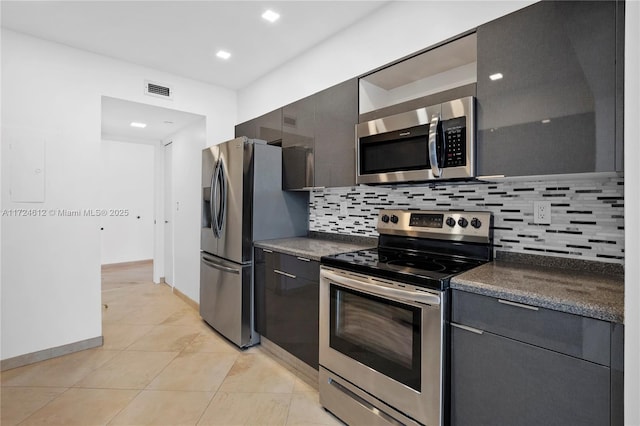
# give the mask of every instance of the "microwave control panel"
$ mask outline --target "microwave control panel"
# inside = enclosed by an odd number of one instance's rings
[[[466,117],[458,117],[458,118],[447,120],[443,122],[443,128],[445,151],[445,156],[444,167],[466,166]]]

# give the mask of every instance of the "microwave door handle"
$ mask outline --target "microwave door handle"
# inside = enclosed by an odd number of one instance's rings
[[[441,177],[442,170],[439,166],[438,162],[437,147],[438,138],[437,131],[440,118],[438,114],[434,114],[431,121],[429,131],[428,145],[429,153],[429,157],[432,173],[435,178]]]

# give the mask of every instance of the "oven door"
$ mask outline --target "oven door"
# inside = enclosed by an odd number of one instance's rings
[[[442,292],[425,290],[394,282],[376,279],[335,269],[322,267],[320,277],[320,365],[399,411],[423,424],[432,425],[441,424],[443,393],[443,325]]]

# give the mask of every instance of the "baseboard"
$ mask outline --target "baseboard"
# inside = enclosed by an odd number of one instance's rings
[[[195,301],[179,290],[177,288],[173,287],[172,289],[174,294],[197,312],[199,312],[199,303]]]
[[[39,351],[10,358],[0,361],[0,371],[4,371],[61,356],[66,355],[80,351],[102,346],[103,344],[103,336],[92,338],[64,345]]]
[[[316,390],[318,390],[318,376],[319,372],[287,351],[271,341],[261,336],[260,341],[262,348],[266,350],[277,358],[285,363],[300,373],[305,382],[311,386]]]
[[[112,269],[116,269],[124,267],[137,266],[148,265],[152,265],[153,263],[153,259],[144,259],[146,260],[142,260],[127,262],[116,263],[104,264],[101,265],[101,268],[103,271]]]

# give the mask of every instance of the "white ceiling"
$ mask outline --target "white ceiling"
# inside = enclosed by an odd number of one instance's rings
[[[349,26],[389,1],[114,1],[11,1],[1,0],[1,25],[6,28],[63,44],[231,89],[243,88],[258,78]],[[273,24],[262,19],[261,14],[269,8],[281,14],[280,19]],[[214,56],[220,48],[231,52],[232,56],[227,62]]]
[[[96,53],[230,89],[241,89],[260,77],[340,31],[382,6],[389,1],[114,1],[12,1],[0,0],[2,27]],[[161,140],[201,117],[193,114],[105,97],[102,103],[102,137],[140,142]],[[273,24],[262,19],[261,14],[268,8],[280,13],[280,19]],[[214,55],[220,48],[231,52],[232,57],[225,62]],[[143,129],[130,127],[130,121],[144,122],[148,126]]]
[[[165,108],[108,97],[102,97],[101,131],[103,139],[110,139],[135,142],[157,142],[165,139],[182,128],[199,120],[203,120],[205,116]],[[147,124],[145,128],[130,127],[132,121]]]

